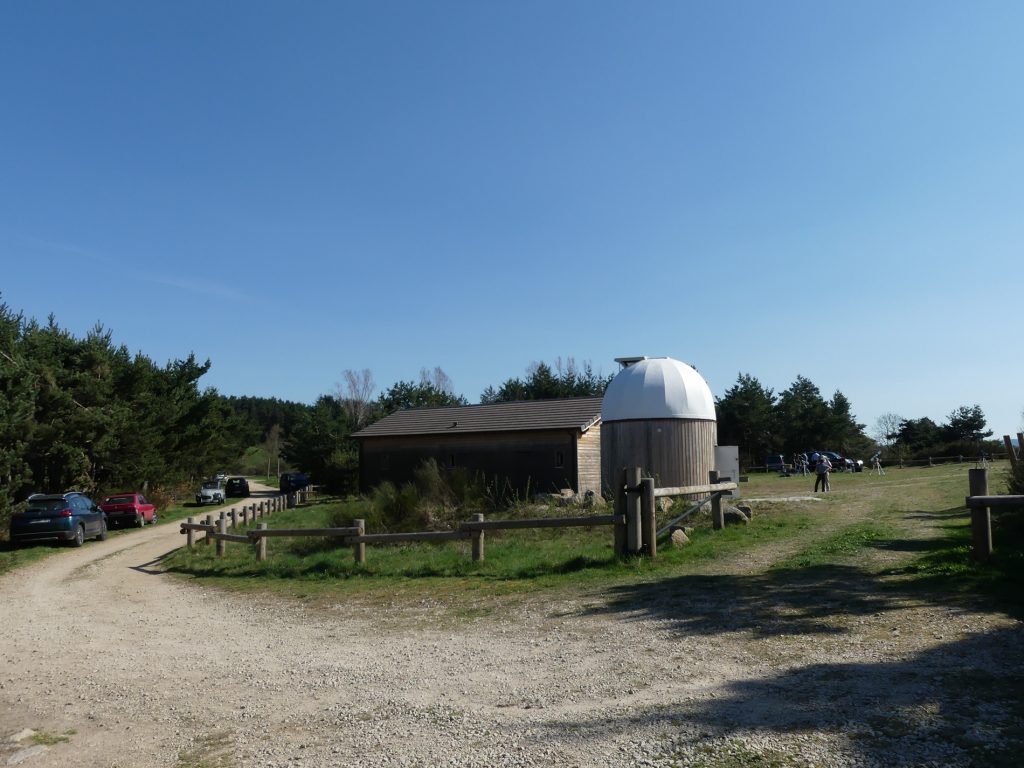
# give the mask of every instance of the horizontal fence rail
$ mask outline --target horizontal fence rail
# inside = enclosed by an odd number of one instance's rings
[[[521,529],[556,527],[580,527],[621,524],[625,520],[619,515],[605,515],[603,516],[544,518],[483,521],[474,521],[461,523],[460,528],[464,530],[480,530]]]
[[[196,522],[191,518],[181,524],[181,533],[188,535],[187,546],[193,548],[196,532],[204,534],[204,543],[216,541],[218,557],[224,555],[224,542],[254,545],[258,562],[267,559],[267,538],[302,537],[324,537],[341,539],[344,545],[352,546],[356,563],[365,563],[365,545],[416,542],[471,541],[473,561],[484,560],[484,531],[606,526],[614,527],[614,551],[620,555],[656,555],[657,539],[679,521],[707,504],[712,504],[712,523],[716,531],[724,526],[720,498],[737,489],[739,485],[730,481],[718,482],[717,473],[711,472],[711,483],[690,486],[655,488],[653,478],[642,478],[640,468],[633,468],[622,472],[622,482],[616,495],[614,514],[539,518],[485,520],[483,514],[475,514],[472,520],[461,522],[455,530],[388,533],[365,533],[365,520],[355,519],[350,526],[326,528],[269,528],[265,522],[243,534],[227,533],[228,522],[233,529],[239,520],[236,510],[221,513],[215,523],[210,515],[205,522]],[[654,531],[655,498],[711,494],[661,530]],[[286,496],[273,497],[272,503],[251,505],[253,521],[284,507]],[[242,506],[242,523],[248,523],[250,505]]]

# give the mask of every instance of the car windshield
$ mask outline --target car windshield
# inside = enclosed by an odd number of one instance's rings
[[[50,498],[46,499],[41,499],[31,500],[28,507],[30,510],[51,511],[60,511],[70,506],[70,503],[61,498]]]
[[[134,502],[134,498],[131,496],[115,496],[113,497],[107,497],[104,501],[104,503],[109,504],[130,504]]]
[[[203,489],[219,489],[220,485],[219,482],[214,481],[210,481],[203,484]]]

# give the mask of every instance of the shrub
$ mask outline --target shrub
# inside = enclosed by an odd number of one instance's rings
[[[1009,494],[1016,495],[1024,495],[1024,456],[1012,466],[1008,478],[1007,485]]]

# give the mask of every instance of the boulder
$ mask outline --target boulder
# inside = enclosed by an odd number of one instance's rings
[[[750,522],[750,518],[739,508],[732,506],[727,506],[724,510],[724,516],[726,524],[747,524]]]
[[[670,539],[672,546],[677,547],[682,547],[689,543],[689,538],[683,529],[679,529],[677,528],[672,531]]]

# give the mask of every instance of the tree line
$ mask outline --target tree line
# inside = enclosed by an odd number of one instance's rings
[[[794,454],[814,450],[834,450],[844,455],[867,457],[873,450],[873,442],[864,432],[865,425],[858,423],[853,415],[851,402],[838,390],[827,401],[813,382],[800,375],[788,388],[777,394],[750,374],[741,373],[735,384],[716,400],[718,440],[721,445],[739,445],[743,466],[764,466],[766,456],[782,454],[788,459]]]
[[[907,418],[891,413],[879,417],[875,427],[875,436],[886,455],[895,460],[916,460],[934,457],[948,457],[955,456],[976,457],[982,452],[991,453],[1003,450],[1002,442],[990,439],[994,432],[986,427],[986,419],[980,406],[976,404],[971,406],[962,405],[954,409],[943,423],[937,423],[929,418]]]
[[[982,450],[989,452],[999,450],[999,443],[987,440],[993,432],[985,429],[986,421],[980,405],[960,406],[940,425],[927,418],[907,419],[892,413],[879,417],[871,437],[865,433],[865,425],[856,421],[849,399],[838,389],[828,400],[809,379],[799,375],[788,388],[777,394],[750,374],[740,373],[735,384],[716,400],[719,444],[740,446],[742,463],[746,466],[763,466],[766,457],[780,454],[786,457],[811,450],[833,450],[847,456],[866,459],[877,451],[890,460],[905,460],[944,456],[976,456]]]
[[[95,494],[139,489],[156,497],[236,458],[257,436],[250,423],[237,415],[213,389],[201,389],[197,382],[210,369],[210,361],[200,362],[193,356],[159,365],[148,357],[113,343],[111,332],[98,324],[80,339],[58,325],[52,314],[46,323],[30,320],[0,303],[0,522],[5,522],[13,507],[33,492],[60,492],[73,489]]]
[[[80,339],[60,327],[52,315],[45,324],[27,318],[0,304],[0,522],[31,492],[76,489],[96,494],[139,489],[153,496],[168,495],[218,469],[231,470],[247,447],[270,441],[288,464],[341,491],[356,491],[359,447],[350,435],[371,423],[403,408],[468,405],[441,368],[422,369],[418,379],[399,380],[374,397],[376,389],[370,370],[346,370],[334,391],[309,404],[259,397],[226,397],[198,383],[212,363],[197,361],[194,355],[161,365],[112,341],[112,333],[99,324]],[[740,445],[745,466],[760,466],[768,455],[826,448],[864,458],[881,446],[891,457],[910,458],[926,455],[973,455],[989,435],[980,406],[961,406],[942,424],[888,414],[880,418],[872,440],[853,416],[850,401],[838,390],[827,400],[811,381],[799,375],[790,387],[777,394],[749,374],[742,374],[716,403],[719,443]],[[571,358],[532,363],[523,377],[512,377],[480,394],[480,403],[602,395],[612,379]]]

